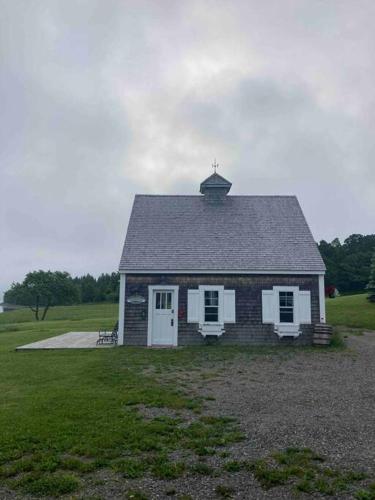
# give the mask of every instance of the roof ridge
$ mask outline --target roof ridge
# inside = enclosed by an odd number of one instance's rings
[[[134,195],[137,197],[187,197],[204,199],[204,196],[198,194],[198,195],[173,194],[146,194],[138,193]],[[266,198],[297,198],[297,195],[262,195],[259,194],[255,195],[227,195],[226,199],[227,198],[255,198],[259,197]]]

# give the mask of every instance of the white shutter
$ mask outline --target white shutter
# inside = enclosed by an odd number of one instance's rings
[[[190,322],[195,323],[199,323],[199,305],[200,293],[198,289],[196,290],[188,290],[188,298],[187,317],[187,321]]]
[[[235,290],[224,290],[224,310],[223,319],[224,323],[235,323],[236,321],[235,306]]]
[[[272,290],[262,290],[262,319],[263,323],[275,323],[276,313],[276,303],[275,299],[276,293]]]
[[[311,324],[311,296],[310,291],[299,291],[298,294],[298,320],[300,324]]]

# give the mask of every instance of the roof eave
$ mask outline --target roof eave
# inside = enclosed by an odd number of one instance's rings
[[[325,269],[308,270],[308,269],[293,270],[261,269],[256,270],[252,269],[241,270],[241,269],[225,270],[219,269],[141,269],[120,267],[118,272],[126,274],[231,274],[235,275],[246,274],[250,274],[287,275],[324,275],[326,271]]]

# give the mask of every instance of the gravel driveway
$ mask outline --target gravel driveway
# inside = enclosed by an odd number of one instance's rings
[[[248,439],[229,448],[231,460],[258,459],[288,447],[307,447],[326,457],[328,466],[341,469],[362,470],[374,475],[375,469],[375,332],[368,332],[358,336],[352,336],[347,339],[349,349],[345,351],[331,352],[318,351],[300,352],[278,356],[260,356],[248,361],[241,361],[224,366],[217,366],[218,372],[203,382],[196,383],[195,389],[204,396],[215,397],[215,401],[208,401],[207,409],[210,414],[236,417]],[[234,474],[225,473],[218,478],[204,477],[185,477],[172,482],[156,482],[144,479],[137,486],[152,498],[168,498],[165,493],[173,485],[179,494],[189,495],[194,499],[219,498],[215,492],[218,483],[235,489],[232,498],[251,499],[265,498],[280,499],[295,498],[290,487],[279,487],[264,491],[249,473],[240,471]],[[219,458],[215,456],[207,459],[209,463],[216,465]],[[349,494],[340,494],[337,498],[354,498]],[[301,493],[298,498],[311,498],[311,496]],[[177,495],[172,498],[185,498]]]
[[[285,360],[260,357],[249,364],[240,364],[226,371],[224,378],[210,383],[208,392],[217,397],[214,406],[221,413],[235,416],[240,420],[242,428],[248,437],[245,443],[236,447],[236,453],[255,457],[273,450],[293,446],[309,447],[325,455],[338,464],[348,467],[361,468],[375,471],[375,332],[368,332],[360,336],[353,336],[348,339],[349,350],[344,352],[316,353],[298,353]]]

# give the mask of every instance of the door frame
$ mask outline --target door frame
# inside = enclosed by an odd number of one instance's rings
[[[148,320],[147,343],[148,347],[152,346],[153,313],[153,299],[155,291],[173,291],[173,298],[174,314],[173,312],[174,328],[173,341],[171,346],[178,346],[178,298],[179,286],[159,285],[148,285]]]

